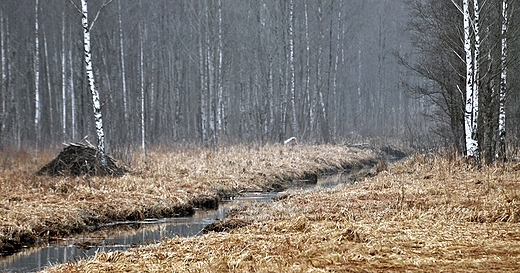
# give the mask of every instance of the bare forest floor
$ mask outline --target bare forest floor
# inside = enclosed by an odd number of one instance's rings
[[[436,155],[415,155],[407,160],[390,165],[376,176],[365,178],[354,185],[341,185],[331,189],[320,189],[309,192],[291,191],[283,193],[274,203],[256,203],[232,212],[221,224],[236,222],[241,223],[240,227],[223,232],[210,232],[200,237],[180,238],[123,252],[99,253],[91,259],[47,269],[47,272],[334,272],[511,272],[520,270],[520,164],[512,162],[504,165],[476,168],[468,166],[463,159]],[[310,157],[313,166],[319,160]],[[256,166],[260,161],[247,166]]]
[[[148,153],[146,166],[141,155],[135,155],[130,167],[131,172],[119,177],[62,177],[35,176],[35,172],[43,165],[50,161],[57,153],[39,153],[37,157],[29,153],[5,153],[0,156],[0,251],[5,253],[12,252],[41,240],[51,240],[93,230],[99,225],[117,221],[138,221],[147,218],[156,218],[186,216],[193,214],[195,208],[216,208],[220,199],[227,196],[233,196],[246,191],[267,191],[284,190],[286,182],[295,179],[314,177],[321,171],[347,169],[373,162],[375,155],[372,151],[343,146],[321,145],[303,145],[295,146],[269,145],[258,147],[250,147],[244,145],[230,147],[216,151],[210,149],[188,148],[179,148],[171,152],[166,149],[154,148]]]

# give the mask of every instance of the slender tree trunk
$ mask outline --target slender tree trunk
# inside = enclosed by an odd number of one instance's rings
[[[318,21],[319,35],[320,39],[318,43],[317,61],[316,68],[317,72],[316,74],[317,78],[316,85],[316,92],[319,105],[321,109],[321,116],[320,123],[322,130],[323,138],[325,142],[329,142],[329,130],[327,118],[327,113],[324,100],[323,93],[322,59],[324,35],[323,30],[322,2],[322,0],[320,0],[318,8]]]
[[[36,1],[35,8],[35,43],[34,62],[35,84],[35,117],[34,124],[35,126],[36,148],[38,151],[40,139],[40,122],[41,117],[40,94],[39,85],[40,81],[39,74],[40,73],[39,68],[40,64],[39,53],[39,18],[38,20],[39,12],[39,0],[34,0]]]
[[[305,91],[307,96],[307,100],[309,103],[309,122],[308,124],[310,132],[311,137],[314,130],[315,118],[315,104],[314,95],[311,95],[310,80],[311,75],[310,56],[310,40],[309,36],[308,15],[308,0],[304,0],[305,34],[305,50],[306,54],[305,67],[306,65]]]
[[[201,98],[200,99],[201,126],[201,131],[202,141],[203,145],[208,146],[208,141],[207,122],[208,120],[206,106],[207,108],[206,89],[206,83],[205,76],[206,78],[204,63],[204,56],[203,39],[204,29],[203,22],[201,18],[202,14],[202,5],[200,6],[199,21],[199,33],[198,37],[199,49],[199,73]]]
[[[144,59],[143,40],[145,39],[143,27],[141,22],[140,27],[140,50],[139,54],[140,58],[140,84],[141,106],[141,146],[144,157],[146,163],[146,144],[145,137],[146,139],[145,112],[145,93],[144,70]],[[141,7],[141,1],[139,1],[140,5]]]
[[[474,130],[473,117],[473,102],[474,96],[473,91],[474,67],[473,63],[472,46],[470,30],[471,30],[469,4],[469,0],[464,0],[463,3],[464,46],[466,65],[466,85],[465,90],[466,94],[465,109],[465,124],[466,154],[468,158],[478,159],[478,144]]]
[[[88,9],[87,0],[81,0],[82,8],[82,20],[84,39],[84,51],[86,75],[87,75],[88,85],[91,92],[92,97],[94,114],[97,137],[98,144],[97,148],[99,153],[99,161],[102,168],[107,168],[107,163],[105,151],[105,136],[104,132],[100,101],[98,91],[95,85],[95,81],[94,76],[92,62],[90,39],[90,32],[91,28],[89,24],[88,15]]]
[[[62,137],[65,142],[66,136],[67,125],[66,112],[67,108],[66,87],[66,74],[67,76],[66,69],[66,50],[65,41],[66,23],[65,8],[65,4],[62,13],[62,48],[61,65],[62,71],[61,69],[62,75],[62,96],[61,115],[62,133]]]
[[[214,68],[214,55],[212,43],[210,35],[211,31],[210,29],[209,8],[209,3],[206,2],[205,7],[205,18],[206,58],[207,69],[208,81],[208,85],[207,85],[209,97],[208,96],[209,120],[209,133],[210,141],[211,145],[215,146],[216,142],[215,135],[215,95],[214,89],[215,85],[215,81],[214,77],[215,73]]]
[[[506,125],[505,98],[507,87],[507,70],[508,44],[507,38],[509,23],[509,16],[508,5],[507,0],[502,0],[502,18],[501,41],[501,71],[499,91],[499,106],[498,129],[498,146],[496,152],[496,158],[502,160],[506,160]]]
[[[223,53],[222,30],[222,5],[221,0],[218,0],[218,40],[217,53],[218,57],[217,74],[217,107],[216,105],[217,111],[217,128],[215,133],[217,141],[219,140],[219,136],[222,130],[222,117],[225,113],[223,106],[223,77],[222,73],[223,59]]]
[[[124,42],[122,26],[121,5],[121,0],[118,0],[118,8],[119,14],[118,12],[119,33],[120,51],[121,69],[123,100],[124,122],[127,123],[129,122],[129,115],[127,97],[128,97],[127,92],[126,77],[126,73],[124,46]]]
[[[1,106],[0,121],[0,147],[4,145],[4,134],[6,127],[6,113],[7,113],[6,109],[7,87],[8,80],[7,73],[7,63],[5,38],[4,23],[4,18],[3,11],[0,10],[0,47],[1,61],[0,66],[2,72],[1,76],[0,93]]]
[[[338,105],[339,103],[339,99],[337,95],[337,75],[339,59],[340,44],[341,22],[341,15],[342,3],[341,1],[338,13],[337,22],[336,45],[335,51],[336,49],[333,71],[332,70],[333,78],[332,86],[333,108],[333,114],[334,112],[333,121],[333,129],[332,133],[334,138],[336,136],[337,132],[339,109]],[[332,41],[332,36],[331,39]]]
[[[49,104],[49,123],[50,135],[51,139],[54,139],[54,123],[53,102],[52,87],[52,83],[50,69],[50,65],[51,61],[48,56],[47,39],[45,31],[43,31],[44,48],[45,66],[47,82],[48,100]]]
[[[479,101],[480,75],[480,48],[481,44],[480,35],[480,11],[479,0],[473,0],[474,4],[474,16],[473,20],[474,36],[474,41],[473,64],[474,67],[473,72],[473,92],[472,123],[473,138],[477,143],[477,149],[475,153],[475,159],[479,161],[479,154],[478,139],[477,135],[478,131]]]
[[[69,98],[70,96],[71,110],[70,108],[71,113],[70,117],[71,121],[71,133],[72,139],[76,140],[76,134],[77,130],[76,125],[76,102],[74,78],[74,70],[72,54],[72,42],[71,40],[69,47],[68,57],[69,63],[69,87],[70,93]]]
[[[293,0],[289,0],[289,32],[288,36],[289,40],[289,58],[290,80],[290,91],[291,117],[292,127],[293,131],[293,135],[299,137],[299,131],[297,117],[297,112],[295,100],[295,75],[294,52],[294,4]]]

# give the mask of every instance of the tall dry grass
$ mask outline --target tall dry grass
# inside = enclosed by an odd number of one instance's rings
[[[215,204],[221,196],[232,195],[244,191],[259,191],[279,189],[287,179],[305,176],[307,172],[317,172],[321,170],[342,168],[351,163],[373,157],[371,152],[348,147],[323,145],[309,146],[304,145],[293,147],[278,145],[269,145],[260,147],[234,146],[216,151],[206,148],[167,150],[161,147],[150,149],[145,165],[142,155],[135,152],[132,171],[122,177],[47,177],[33,175],[39,168],[52,159],[52,153],[38,153],[36,157],[30,153],[11,154],[1,163],[0,172],[0,250],[13,250],[31,242],[40,237],[49,238],[69,235],[87,230],[95,225],[119,220],[140,220],[145,218],[178,216],[193,213],[193,207]]]
[[[331,189],[323,189],[310,192],[290,191],[280,196],[279,200],[271,204],[257,203],[234,211],[226,221],[238,220],[250,224],[227,232],[217,233],[211,232],[203,236],[185,239],[175,238],[169,241],[123,252],[99,253],[92,259],[48,269],[47,272],[213,272],[518,272],[520,268],[520,227],[519,222],[520,204],[519,185],[520,164],[515,163],[477,168],[467,165],[463,159],[455,156],[449,157],[428,154],[413,156],[405,161],[389,165],[386,171],[353,185],[344,185]]]

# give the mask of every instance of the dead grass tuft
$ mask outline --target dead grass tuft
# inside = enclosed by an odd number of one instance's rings
[[[129,220],[134,221],[149,218],[185,216],[193,214],[196,207],[205,208],[215,208],[220,198],[235,195],[245,191],[282,190],[289,179],[297,179],[322,170],[339,169],[344,165],[374,157],[372,152],[343,146],[321,145],[302,145],[291,147],[280,145],[268,145],[261,147],[233,146],[216,151],[203,148],[183,148],[173,151],[159,147],[150,149],[146,162],[139,160],[142,156],[135,152],[134,161],[129,164],[134,167],[132,171],[119,177],[61,176],[56,177],[38,176],[33,175],[41,165],[49,161],[60,151],[40,152],[36,155],[26,152],[2,154],[0,162],[0,249],[12,251],[32,242],[28,238],[49,238],[67,236],[94,228],[99,225],[115,221]]]
[[[294,191],[288,192],[271,204],[253,204],[235,211],[222,222],[235,221],[250,223],[225,232],[211,232],[199,237],[175,238],[163,243],[115,254],[110,253],[100,254],[92,259],[50,268],[46,272],[76,272],[91,271],[136,272],[140,271],[157,272],[169,271],[180,272],[379,272],[388,271],[403,272],[407,271],[418,272],[509,272],[518,271],[520,263],[519,173],[513,162],[498,166],[487,166],[477,169],[466,165],[463,159],[457,157],[449,158],[430,154],[426,155],[415,155],[403,162],[389,165],[386,170],[373,177],[368,177],[352,186],[344,185],[331,189],[323,189],[310,192]],[[118,257],[109,261],[110,256]]]

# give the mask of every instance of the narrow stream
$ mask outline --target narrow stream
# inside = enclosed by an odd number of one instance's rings
[[[156,243],[166,239],[178,236],[185,237],[201,235],[203,228],[217,219],[222,219],[231,208],[253,202],[270,202],[278,193],[249,193],[221,202],[217,210],[198,210],[192,217],[178,218],[150,219],[134,222],[120,222],[112,223],[93,233],[73,238],[65,238],[55,242],[46,242],[37,247],[28,248],[12,255],[0,257],[1,268],[0,272],[34,272],[42,269],[50,265],[55,265],[93,256],[98,251],[107,251],[124,250],[146,244]],[[295,181],[290,189],[307,189],[333,187],[339,184],[349,182],[350,175],[344,174],[321,177],[316,184],[310,184],[305,181]]]

